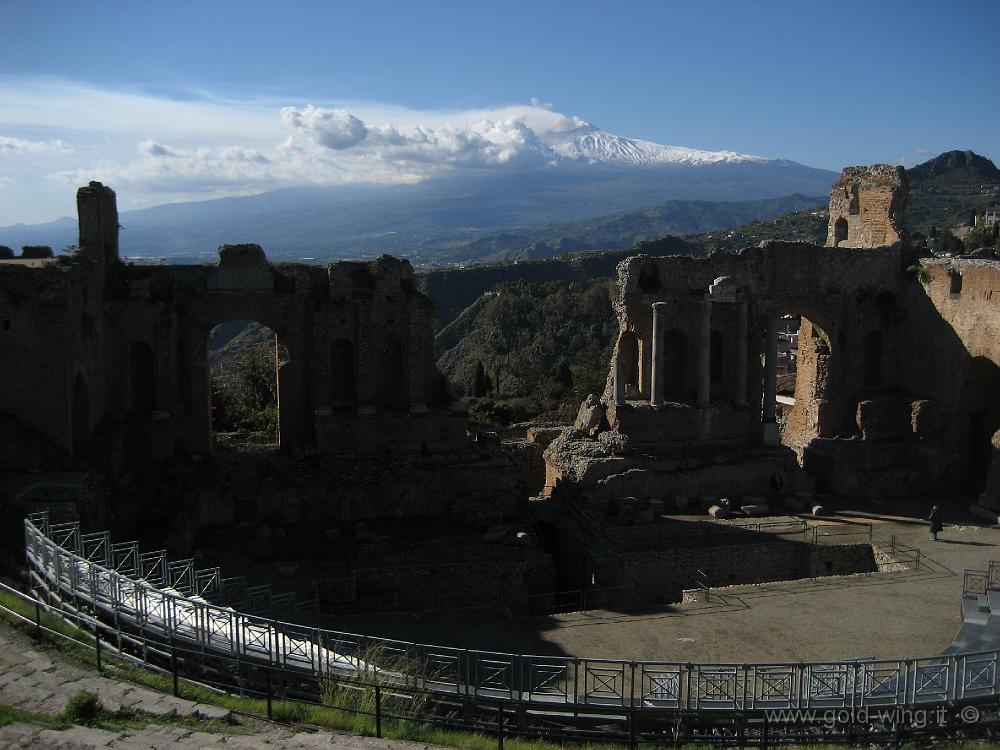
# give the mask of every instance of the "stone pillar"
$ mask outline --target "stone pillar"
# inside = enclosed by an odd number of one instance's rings
[[[745,406],[747,402],[747,379],[748,361],[747,357],[748,341],[748,302],[738,302],[736,306],[738,315],[736,337],[736,368],[735,401],[737,406]]]
[[[653,319],[652,328],[652,344],[651,349],[652,353],[650,401],[651,405],[656,406],[663,404],[664,353],[663,340],[666,323],[668,305],[662,302],[652,304]]]
[[[698,405],[703,407],[709,405],[711,400],[710,394],[711,382],[711,313],[712,301],[704,300],[699,303],[698,356],[698,377],[697,400]]]
[[[775,410],[777,386],[777,316],[773,310],[769,310],[766,314],[766,336],[764,386],[762,417],[764,423],[775,423]]]
[[[626,404],[625,391],[625,368],[624,364],[621,360],[620,356],[616,356],[614,362],[614,385],[613,402],[615,407],[621,407]]]

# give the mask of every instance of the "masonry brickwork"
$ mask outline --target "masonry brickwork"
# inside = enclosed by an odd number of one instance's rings
[[[284,459],[351,455],[364,481],[351,481],[348,473],[309,468],[285,474],[281,496],[311,510],[300,518],[446,517],[483,528],[520,513],[523,490],[513,465],[498,451],[486,451],[469,441],[465,412],[449,398],[447,384],[435,365],[433,348],[434,304],[416,289],[410,263],[385,256],[371,262],[338,262],[325,267],[294,263],[270,264],[259,245],[223,245],[216,265],[131,265],[119,258],[116,194],[97,182],[78,191],[80,242],[74,254],[54,256],[33,251],[0,260],[0,346],[4,353],[0,376],[0,469],[12,471],[94,468],[120,486],[115,518],[174,525],[181,549],[197,527],[239,518],[241,467],[208,486],[196,487],[181,479],[185,460],[213,455],[209,337],[214,326],[229,320],[256,320],[275,331],[279,415],[278,446]],[[405,481],[363,468],[384,460],[414,464]],[[183,465],[168,475],[154,471],[180,456]],[[260,517],[274,514],[255,501]],[[157,507],[171,518],[156,518]],[[476,483],[489,476],[487,488]]]
[[[906,242],[905,210],[908,187],[902,168],[878,165],[847,168],[831,190],[829,239],[825,247],[799,242],[768,242],[730,254],[714,254],[708,258],[635,256],[619,263],[617,310],[620,332],[599,406],[607,427],[597,431],[565,430],[545,451],[548,491],[562,481],[597,499],[627,495],[662,499],[677,495],[726,496],[738,507],[742,497],[769,496],[774,474],[782,475],[784,492],[813,491],[860,495],[983,492],[984,502],[995,505],[998,497],[994,436],[1000,426],[999,336],[1000,271],[993,260],[919,258]],[[802,316],[794,407],[776,406],[776,320],[786,314]]]

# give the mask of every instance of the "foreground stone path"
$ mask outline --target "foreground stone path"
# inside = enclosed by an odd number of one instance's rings
[[[206,720],[204,732],[185,726],[152,723],[141,729],[111,730],[75,726],[65,730],[54,730],[19,722],[0,728],[0,750],[11,748],[58,748],[68,750],[87,750],[104,747],[141,750],[169,748],[228,748],[233,750],[330,748],[335,747],[351,750],[426,750],[429,746],[423,743],[382,740],[326,731],[296,731],[266,722],[234,716],[227,709],[183,699],[99,675],[55,651],[36,648],[33,640],[0,620],[0,703],[38,714],[58,715],[71,696],[82,690],[94,691],[108,710],[114,711],[123,707],[141,711],[152,717],[180,716]],[[223,721],[232,722],[230,730]]]

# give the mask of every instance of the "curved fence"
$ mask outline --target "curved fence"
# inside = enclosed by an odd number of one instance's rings
[[[210,601],[222,591],[217,571],[201,572],[163,562],[144,567],[141,556],[117,555],[106,534],[81,535],[76,524],[50,524],[47,515],[37,513],[25,520],[26,558],[35,587],[50,601],[112,627],[123,650],[132,642],[168,644],[176,675],[176,649],[184,651],[187,668],[212,684],[250,690],[258,668],[265,669],[269,699],[273,688],[288,696],[321,691],[321,681],[383,685],[401,695],[431,697],[420,710],[445,716],[458,725],[482,727],[484,711],[496,716],[496,730],[502,732],[505,722],[516,722],[513,730],[545,737],[594,736],[637,743],[687,740],[765,743],[769,732],[802,738],[832,740],[874,736],[870,717],[879,711],[898,739],[902,721],[913,731],[916,724],[899,711],[953,710],[957,706],[995,706],[1000,688],[1000,651],[983,651],[908,659],[740,664],[621,660],[500,653],[400,641],[322,629],[244,613]]]

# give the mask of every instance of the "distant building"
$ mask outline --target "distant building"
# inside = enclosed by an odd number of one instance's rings
[[[983,216],[982,223],[986,226],[993,227],[1000,223],[1000,204],[996,204],[986,209]]]

